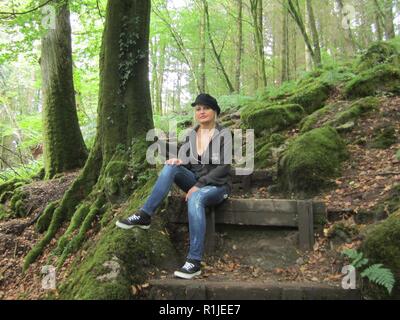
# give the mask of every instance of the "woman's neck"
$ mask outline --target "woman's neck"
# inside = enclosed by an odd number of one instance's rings
[[[214,122],[208,122],[210,123],[206,123],[200,124],[200,125],[199,129],[202,130],[208,129],[208,130],[212,129],[216,127],[216,123]]]

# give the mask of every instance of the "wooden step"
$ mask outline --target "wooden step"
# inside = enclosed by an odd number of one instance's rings
[[[304,200],[268,199],[228,199],[221,204],[215,207],[215,223],[220,224],[263,226],[298,227],[299,223],[299,204]],[[180,207],[182,210],[175,210],[168,213],[168,221],[175,223],[188,223],[186,203],[183,197],[177,196],[170,196],[169,201],[175,203],[174,208]],[[324,203],[320,202],[312,202],[312,208],[314,216],[314,220],[317,221],[321,218],[326,216],[326,208]]]
[[[163,279],[159,280],[150,280],[149,294],[147,298],[151,299],[188,300],[361,300],[361,295],[359,290],[345,290],[339,287],[316,283],[291,283],[252,281],[218,281],[202,280]]]
[[[326,208],[324,203],[307,200],[266,199],[227,199],[219,205],[207,209],[206,214],[207,232],[205,245],[207,253],[213,252],[215,232],[215,224],[245,225],[252,226],[287,227],[294,227],[299,229],[299,242],[301,250],[309,250],[313,247],[314,241],[314,230],[316,222],[320,221],[322,217],[326,217]],[[169,207],[174,209],[167,211],[167,219],[172,223],[188,223],[187,206],[184,197],[172,196],[169,199]]]

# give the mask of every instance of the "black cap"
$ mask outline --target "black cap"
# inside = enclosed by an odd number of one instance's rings
[[[205,93],[202,93],[198,95],[195,101],[190,105],[193,107],[199,104],[211,107],[213,110],[217,112],[217,115],[219,115],[221,111],[216,99],[210,95]]]

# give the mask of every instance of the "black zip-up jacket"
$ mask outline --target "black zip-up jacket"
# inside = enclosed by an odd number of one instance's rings
[[[190,170],[195,174],[197,181],[195,185],[200,188],[208,185],[223,186],[226,188],[228,194],[230,194],[232,190],[232,178],[231,174],[232,152],[232,144],[233,138],[231,130],[222,126],[217,121],[213,135],[207,147],[203,153],[201,159],[201,163],[197,163],[199,162],[196,144],[196,133],[200,126],[201,125],[197,125],[188,132],[185,138],[185,142],[178,148],[179,153],[177,158],[184,160],[181,153],[182,151],[189,160],[189,164],[184,162],[183,166]],[[213,141],[215,141],[214,148],[217,150],[213,150]]]

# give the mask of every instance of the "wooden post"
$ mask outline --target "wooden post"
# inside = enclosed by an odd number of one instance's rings
[[[215,207],[213,206],[211,207],[207,207],[206,210],[206,225],[205,246],[205,252],[208,256],[209,255],[213,254],[215,249]]]
[[[312,200],[298,200],[297,203],[298,222],[299,234],[299,245],[301,250],[312,250],[314,243],[314,232],[313,211],[313,207]]]

